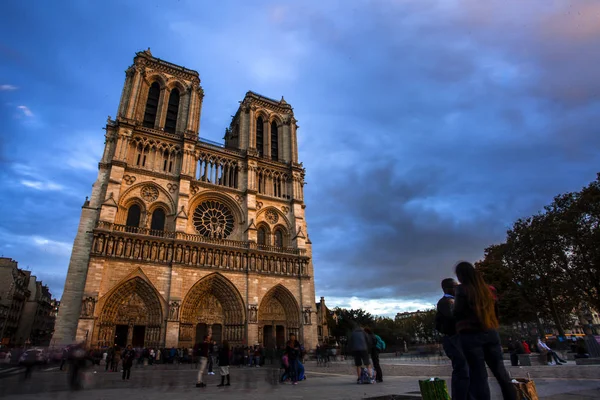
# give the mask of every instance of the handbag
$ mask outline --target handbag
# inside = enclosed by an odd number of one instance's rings
[[[539,400],[535,384],[528,373],[526,378],[513,378],[512,383],[516,390],[518,400]]]
[[[445,380],[438,378],[433,378],[426,380],[419,380],[419,386],[422,397],[423,400],[451,400]]]

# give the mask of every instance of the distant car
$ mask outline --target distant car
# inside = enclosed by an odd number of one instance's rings
[[[19,364],[25,364],[33,362],[35,364],[45,364],[48,362],[48,358],[42,349],[29,349],[24,352],[19,359]]]

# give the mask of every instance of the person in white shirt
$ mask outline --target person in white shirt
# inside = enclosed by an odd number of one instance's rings
[[[540,353],[544,353],[544,351],[547,355],[548,366],[549,365],[561,365],[567,363],[567,361],[563,360],[546,344],[542,338],[540,338],[537,343],[538,349]]]

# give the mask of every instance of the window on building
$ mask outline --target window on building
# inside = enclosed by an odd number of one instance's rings
[[[274,120],[271,124],[271,159],[277,161],[278,159],[278,129],[277,125],[275,121]]]
[[[258,117],[257,119],[256,126],[256,146],[259,156],[262,157],[264,152],[263,146],[264,144],[264,134],[263,136],[264,125],[262,117]]]
[[[260,227],[258,230],[258,244],[261,245],[266,245],[267,243],[267,233],[265,228],[264,227]]]
[[[164,230],[165,228],[165,222],[166,218],[164,210],[162,208],[158,208],[152,213],[151,226],[151,230]]]
[[[284,247],[284,236],[281,230],[276,230],[274,240],[275,238],[275,246],[280,247]]]
[[[145,109],[143,124],[143,127],[154,128],[156,119],[160,94],[160,85],[156,82],[154,82],[149,89],[147,101]]]
[[[139,227],[140,223],[141,213],[140,205],[134,204],[133,205],[129,207],[127,216],[126,225],[130,227]]]
[[[167,113],[165,124],[165,132],[172,133],[176,133],[176,127],[177,121],[180,96],[179,90],[175,88],[171,91],[168,104]]]

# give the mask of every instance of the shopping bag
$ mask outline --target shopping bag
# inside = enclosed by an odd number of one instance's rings
[[[539,399],[534,381],[530,379],[520,378],[513,378],[512,383],[516,390],[517,394],[517,399],[520,400],[539,400]]]
[[[419,386],[422,397],[423,400],[451,400],[445,380],[437,378],[433,378],[426,380],[419,380]]]

